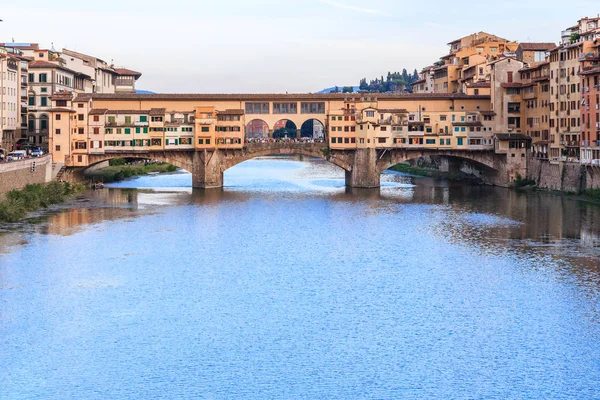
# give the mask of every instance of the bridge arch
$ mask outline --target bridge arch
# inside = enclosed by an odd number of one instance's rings
[[[297,135],[297,127],[295,123],[291,120],[287,119],[281,119],[274,124],[273,129],[273,139],[284,139],[286,138],[291,139],[295,139]]]
[[[269,137],[269,126],[264,120],[260,119],[253,119],[246,124],[245,131],[245,139],[265,139]]]
[[[496,164],[496,158],[493,150],[473,151],[439,150],[433,149],[429,150],[403,149],[390,150],[380,154],[377,164],[379,170],[383,171],[393,166],[407,161],[420,159],[426,157],[444,157],[459,161],[466,161],[472,164],[488,171],[498,171],[498,167]]]
[[[82,168],[85,172],[103,162],[119,158],[145,160],[155,160],[168,163],[185,170],[189,172],[193,172],[193,161],[192,154],[188,152],[178,151],[167,151],[163,152],[143,153],[122,153],[90,154],[88,157],[88,165]]]
[[[301,132],[300,137],[305,138],[319,140],[324,140],[324,136],[325,128],[324,124],[318,119],[314,118],[305,121],[300,128]]]

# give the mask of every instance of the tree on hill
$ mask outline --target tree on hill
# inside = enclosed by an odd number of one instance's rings
[[[403,68],[402,72],[388,72],[386,77],[382,76],[368,82],[366,78],[361,79],[359,86],[360,91],[379,93],[405,91],[410,91],[411,89],[410,84],[418,79],[418,72],[416,71],[412,74],[408,74],[407,70]]]

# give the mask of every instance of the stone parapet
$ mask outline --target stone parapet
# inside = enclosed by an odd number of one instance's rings
[[[20,189],[29,184],[37,184],[50,182],[52,174],[52,158],[50,154],[39,158],[29,158],[21,161],[5,162],[0,162],[0,199],[3,199],[7,192],[14,189]],[[35,162],[35,169],[33,166]]]

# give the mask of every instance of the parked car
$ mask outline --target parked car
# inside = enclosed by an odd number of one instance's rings
[[[6,158],[8,162],[9,161],[14,161],[21,160],[27,157],[27,153],[25,151],[19,150],[21,151],[15,151],[8,153]]]
[[[44,155],[44,151],[40,148],[36,148],[32,151],[31,155],[34,157],[39,157],[43,155]]]

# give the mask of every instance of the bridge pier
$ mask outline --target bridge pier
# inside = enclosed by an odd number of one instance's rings
[[[355,150],[354,159],[351,170],[346,170],[345,182],[347,187],[356,188],[376,188],[380,187],[380,177],[381,173],[377,165],[377,154],[376,150],[371,148],[372,149],[359,149]]]
[[[197,151],[193,153],[192,172],[192,187],[201,189],[220,188],[223,186],[223,172],[220,152],[218,150],[214,151],[208,151]]]

